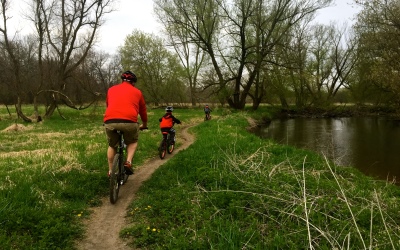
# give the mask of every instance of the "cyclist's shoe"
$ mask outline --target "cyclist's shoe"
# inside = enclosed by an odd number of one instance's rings
[[[124,164],[125,173],[128,175],[132,175],[133,174],[133,170],[132,165],[129,161],[126,161]]]

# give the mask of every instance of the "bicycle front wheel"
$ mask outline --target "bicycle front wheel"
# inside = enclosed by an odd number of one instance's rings
[[[113,164],[110,176],[110,183],[109,188],[110,198],[110,202],[113,204],[117,201],[118,197],[119,187],[119,181],[120,171],[119,164],[121,164],[119,154],[117,153],[114,157]]]

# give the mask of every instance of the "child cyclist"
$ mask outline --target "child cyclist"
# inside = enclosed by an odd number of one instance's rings
[[[174,116],[172,115],[173,109],[173,107],[171,106],[167,106],[165,110],[166,112],[164,116],[159,119],[161,132],[168,132],[173,139],[173,145],[175,142],[175,130],[173,127],[175,123],[177,124],[181,124],[181,121]]]
[[[205,116],[206,116],[205,119],[207,120],[211,118],[209,116],[211,112],[212,111],[208,104],[206,104],[204,108]]]

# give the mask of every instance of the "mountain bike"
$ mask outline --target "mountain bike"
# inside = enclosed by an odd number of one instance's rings
[[[174,148],[174,143],[173,139],[169,133],[170,132],[164,131],[162,131],[162,135],[163,137],[161,141],[158,149],[159,151],[159,157],[162,159],[164,159],[167,153],[170,154],[173,152]]]
[[[126,155],[125,157],[126,149],[126,144],[124,143],[123,136],[123,131],[117,130],[117,133],[119,137],[116,156],[114,156],[113,163],[111,171],[109,180],[110,180],[109,188],[110,198],[110,202],[113,204],[117,201],[118,197],[119,190],[123,184],[127,182],[129,176],[125,171],[124,164],[126,160]],[[142,128],[139,130],[143,130],[148,128]]]

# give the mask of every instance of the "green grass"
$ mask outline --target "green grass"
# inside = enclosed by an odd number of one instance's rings
[[[196,135],[196,143],[173,158],[155,172],[150,180],[145,183],[138,194],[138,198],[130,208],[131,226],[125,228],[120,235],[131,239],[134,246],[143,249],[326,249],[396,249],[400,248],[399,235],[400,231],[399,199],[400,189],[395,186],[365,177],[355,169],[337,167],[314,153],[275,144],[270,141],[262,140],[246,131],[248,113],[234,112],[223,117],[200,124],[192,130]]]
[[[214,109],[212,121],[202,122],[203,114],[201,108],[187,109],[176,108],[174,114],[186,124],[201,123],[190,130],[196,135],[196,142],[187,149],[177,154],[155,172],[150,180],[146,181],[127,212],[132,222],[120,234],[128,239],[134,247],[145,249],[353,249],[400,249],[399,205],[400,189],[396,186],[368,178],[355,169],[338,167],[314,153],[276,144],[271,141],[260,139],[246,131],[247,117],[265,118],[271,116],[268,109],[264,107],[258,111],[237,112],[226,109]],[[90,206],[100,206],[100,197],[108,195],[106,153],[106,139],[102,125],[103,108],[99,108],[80,111],[62,108],[66,120],[61,119],[57,114],[41,123],[24,124],[24,129],[17,131],[5,131],[10,125],[22,122],[15,118],[15,113],[10,117],[4,107],[0,107],[0,235],[1,249],[74,249],[74,242],[83,235],[83,218],[90,216],[89,211]],[[157,147],[160,137],[157,119],[163,115],[163,109],[149,109],[149,130],[141,132],[139,145],[134,161],[139,166],[148,158],[157,157]],[[177,134],[181,128],[177,125]]]
[[[62,119],[57,113],[40,123],[24,123],[16,117],[15,113],[9,115],[5,107],[1,105],[0,110],[0,187],[0,249],[74,249],[73,242],[83,235],[82,219],[90,215],[88,211],[90,206],[99,206],[101,197],[108,195],[108,188],[106,151],[107,147],[106,138],[102,124],[104,107],[100,107],[79,111],[64,107],[60,108],[66,120]],[[140,166],[145,160],[157,156],[157,147],[161,136],[158,125],[158,120],[164,113],[164,109],[149,109],[149,130],[141,132],[139,146],[133,163]],[[200,109],[181,109],[177,108],[174,113],[184,124],[200,118],[204,115]],[[27,105],[24,111],[28,115],[33,112],[33,108]],[[18,131],[8,129],[16,124],[20,125]]]

